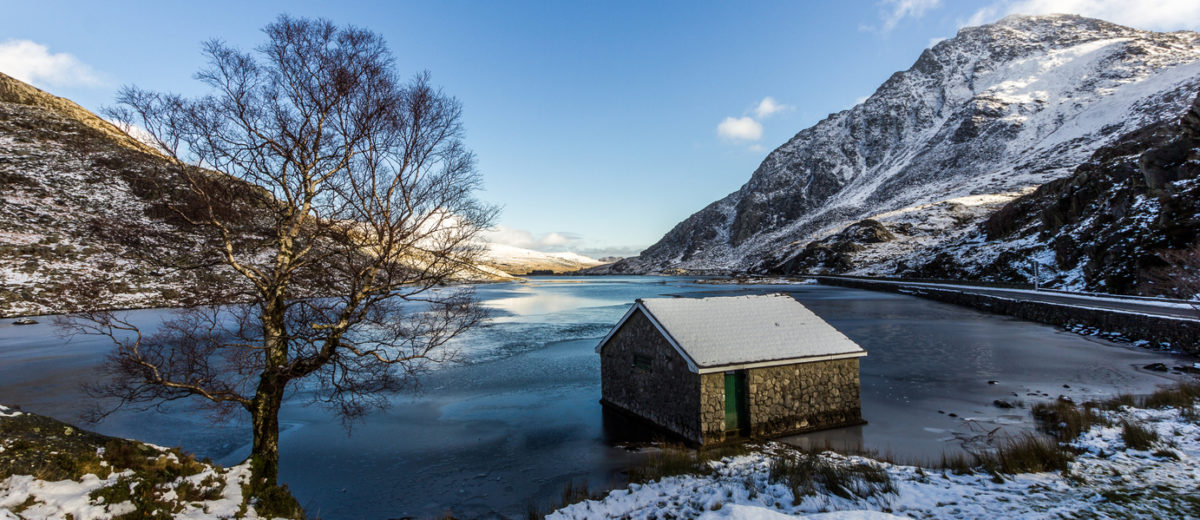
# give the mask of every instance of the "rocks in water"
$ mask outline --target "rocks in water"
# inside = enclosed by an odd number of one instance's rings
[[[1151,363],[1143,366],[1144,369],[1152,371],[1164,372],[1168,372],[1168,367],[1163,363]]]
[[[33,325],[38,323],[37,321],[31,318],[18,318],[11,323],[14,325]]]
[[[999,408],[1006,409],[1010,409],[1015,407],[1015,405],[1007,401],[998,399],[993,401],[993,405]]]
[[[994,385],[999,383],[999,381],[997,380],[988,380],[988,384],[990,385]]]

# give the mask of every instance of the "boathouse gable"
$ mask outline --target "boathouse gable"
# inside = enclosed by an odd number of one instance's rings
[[[692,370],[691,363],[671,342],[646,314],[640,304],[636,304],[601,344],[602,393],[606,404],[638,416],[692,441],[699,442],[701,437],[700,424],[700,380]],[[651,394],[655,399],[646,399]]]

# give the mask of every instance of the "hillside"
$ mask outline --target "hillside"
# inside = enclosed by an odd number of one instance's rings
[[[917,249],[957,238],[1004,203],[1039,185],[1068,175],[1100,148],[1141,127],[1179,118],[1200,88],[1200,35],[1191,32],[1155,33],[1071,15],[1012,16],[994,24],[968,28],[924,51],[911,68],[893,75],[866,101],[848,110],[833,114],[771,152],[742,188],[687,218],[637,258],[624,259],[604,272],[651,272],[672,269],[746,271],[786,270],[813,242],[836,234],[855,222],[883,215],[915,229],[920,240],[905,247]],[[919,228],[938,228],[939,220],[953,224],[949,236]]]
[[[104,231],[108,223],[137,223],[168,233],[187,233],[162,220],[160,182],[170,182],[161,166],[167,159],[76,104],[0,74],[0,281],[0,317],[61,311],[80,303],[69,296],[71,284],[80,279],[104,280],[104,301],[113,308],[167,305],[183,300],[195,274],[159,271],[142,259],[143,252],[132,250]]]
[[[577,271],[602,265],[603,262],[585,256],[570,252],[559,252],[549,253],[495,243],[489,245],[481,260],[488,265],[511,275],[525,275],[534,271],[551,272],[556,274]]]
[[[914,276],[969,278],[1023,282],[1031,277],[1031,260],[1039,263],[1043,283],[1069,289],[1193,298],[1198,287],[1188,290],[1172,282],[1197,266],[1180,265],[1171,251],[1200,250],[1200,94],[1182,118],[1146,126],[1101,149],[1066,178],[1053,181],[999,209],[971,233],[937,251],[925,251],[925,262],[915,263],[906,272]]]

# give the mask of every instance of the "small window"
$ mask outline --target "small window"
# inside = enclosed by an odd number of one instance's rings
[[[652,371],[652,357],[639,354],[633,354],[633,366],[638,369],[643,370],[648,372]]]

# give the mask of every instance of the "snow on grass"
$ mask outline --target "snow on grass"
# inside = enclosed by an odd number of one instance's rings
[[[1193,518],[1200,514],[1200,499],[1193,495],[1200,482],[1200,429],[1196,419],[1200,406],[1182,409],[1137,409],[1126,407],[1114,412],[1103,412],[1114,426],[1095,426],[1068,445],[1080,453],[1064,472],[1010,475],[956,474],[947,470],[931,470],[827,453],[819,455],[836,464],[874,464],[886,470],[895,492],[864,497],[844,492],[849,498],[824,493],[802,496],[797,501],[788,487],[771,479],[772,451],[780,448],[769,444],[765,451],[711,462],[711,474],[669,477],[611,492],[605,498],[569,505],[546,517],[554,519],[627,518],[773,519],[799,516],[824,520],[912,518],[1075,518],[1083,511],[1096,518]],[[1128,421],[1148,430],[1158,439],[1147,451],[1127,448],[1121,424]]]
[[[136,511],[135,507],[128,501],[118,504],[95,503],[90,496],[92,492],[116,484],[119,479],[133,473],[129,471],[120,473],[113,473],[103,480],[93,474],[85,475],[79,482],[68,480],[49,482],[37,479],[30,475],[14,475],[0,482],[0,519],[7,520],[60,519],[70,517],[76,520],[98,520],[112,518]]]
[[[39,520],[43,519],[104,520],[119,518],[169,518],[187,520],[211,519],[258,518],[255,507],[258,502],[245,496],[251,477],[250,462],[227,468],[199,461],[176,450],[150,444],[98,435],[37,414],[17,412],[0,404],[0,520]]]
[[[98,492],[117,485],[125,485],[135,471],[112,472],[107,478],[102,479],[93,474],[84,475],[79,481],[66,480],[50,482],[38,479],[31,475],[13,475],[0,482],[0,520],[53,520],[67,518],[78,520],[108,520],[136,511],[136,506],[128,500],[113,504],[107,503]],[[209,466],[195,475],[180,477],[161,490],[160,501],[176,504],[177,511],[171,517],[178,520],[228,519],[237,518],[255,519],[259,518],[252,505],[243,509],[243,487],[250,479],[250,463],[246,463],[228,468]],[[193,489],[202,489],[214,480],[221,491],[218,497],[207,500],[182,500],[177,490],[186,483]],[[129,484],[132,490],[143,483],[135,481]]]

